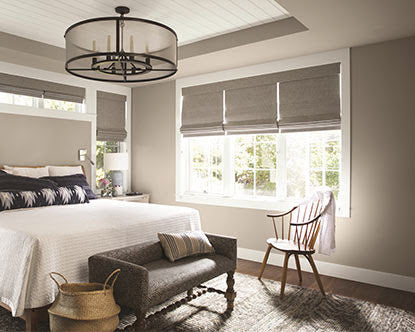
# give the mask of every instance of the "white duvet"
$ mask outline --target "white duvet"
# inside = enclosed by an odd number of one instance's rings
[[[200,229],[200,219],[198,211],[190,208],[99,199],[87,204],[56,206],[0,212],[0,300],[11,308],[13,316],[21,316],[25,308],[41,307],[53,302],[57,293],[57,288],[48,276],[49,272],[55,271],[64,274],[70,282],[83,282],[88,280],[88,272],[87,259],[93,254],[142,242],[157,239],[157,232],[176,232]]]

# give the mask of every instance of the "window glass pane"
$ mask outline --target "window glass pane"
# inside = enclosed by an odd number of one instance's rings
[[[323,164],[322,158],[323,156],[321,143],[319,142],[317,143],[311,143],[310,146],[310,167],[313,168],[321,168]]]
[[[326,174],[326,185],[332,189],[335,196],[337,198],[339,190],[339,172],[337,171],[327,171]]]
[[[208,193],[218,194],[223,193],[223,137],[198,137],[196,138],[186,138],[189,145],[190,158],[189,169],[190,173],[189,180],[189,190],[193,192]]]
[[[319,187],[323,185],[323,172],[321,171],[311,171],[310,174],[310,183],[311,187],[315,187],[313,188]]]
[[[44,103],[44,108],[51,109],[67,111],[77,111],[77,103],[58,100],[48,99],[45,98],[43,101]]]
[[[275,196],[276,192],[276,172],[275,170],[271,170],[263,171],[265,170],[261,170],[256,172],[256,195],[263,196]]]
[[[234,148],[235,164],[235,168],[241,169],[254,168],[254,135],[242,135],[234,137]]]
[[[329,131],[294,133],[283,134],[286,142],[286,156],[287,194],[287,198],[302,198],[309,195],[318,187],[323,186],[327,186],[331,188],[337,198],[339,190],[339,179],[341,151],[340,150],[340,130]]]
[[[274,143],[257,143],[256,146],[256,167],[262,169],[275,169],[276,167],[276,144]]]
[[[235,194],[238,195],[253,195],[254,191],[254,171],[250,170],[236,170],[235,173]]]
[[[340,156],[339,149],[339,141],[328,141],[326,145],[326,165],[328,169],[335,169],[335,170],[339,169],[339,160]]]
[[[191,172],[191,180],[190,178],[191,186],[191,190],[197,192],[208,193],[208,184],[209,186],[208,177],[208,171],[209,170],[205,169],[194,168]]]
[[[9,93],[0,92],[0,103],[5,103],[12,104],[13,102],[13,95]]]
[[[212,169],[210,172],[210,192],[213,193],[222,193],[223,191],[223,186],[222,177],[223,177],[221,169]]]
[[[13,96],[14,100],[14,104],[18,105],[27,106],[33,106],[33,97],[21,95],[15,95]]]
[[[306,145],[307,137],[302,133],[292,133],[288,134],[285,134],[286,150],[287,193],[287,197],[292,198],[302,198],[306,196],[306,176],[308,168],[306,162],[307,158],[306,149]]]

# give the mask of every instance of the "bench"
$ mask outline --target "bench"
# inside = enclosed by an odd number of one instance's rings
[[[232,311],[236,294],[234,290],[234,274],[236,267],[236,260],[237,242],[235,238],[211,234],[205,234],[215,250],[214,254],[187,257],[171,263],[165,256],[159,241],[152,241],[139,244],[94,255],[89,258],[89,282],[103,282],[106,276],[117,268],[122,269],[114,289],[115,299],[120,306],[132,309],[136,314],[137,320],[134,326],[137,331],[145,331],[145,321],[151,316],[146,316],[149,309],[154,306],[162,303],[176,295],[187,291],[187,296],[182,300],[172,304],[151,315],[157,315],[173,309],[207,292],[216,292],[224,295],[227,301],[227,313]],[[227,272],[227,291],[223,291],[203,286],[202,283]],[[200,289],[196,292],[192,291],[195,287]]]

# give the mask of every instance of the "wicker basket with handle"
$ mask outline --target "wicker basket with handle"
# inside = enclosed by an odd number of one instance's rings
[[[72,332],[94,331],[105,332],[114,331],[117,327],[119,320],[118,315],[120,311],[120,307],[115,302],[113,294],[113,286],[121,270],[117,269],[108,276],[104,284],[98,283],[68,283],[67,279],[61,274],[56,272],[51,272],[50,276],[57,285],[59,290],[58,296],[48,311],[49,312],[50,328],[52,332],[59,331]],[[65,282],[60,285],[53,275],[59,275]],[[109,283],[112,277],[113,279],[112,284]]]

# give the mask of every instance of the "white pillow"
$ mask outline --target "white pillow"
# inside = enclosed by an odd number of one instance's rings
[[[81,166],[50,166],[48,167],[49,171],[49,176],[64,176],[78,174],[84,174]]]
[[[38,178],[46,176],[50,176],[49,175],[48,167],[37,167],[33,168],[25,167],[16,167],[4,166],[4,169],[7,173],[20,176],[24,176],[34,178]]]

